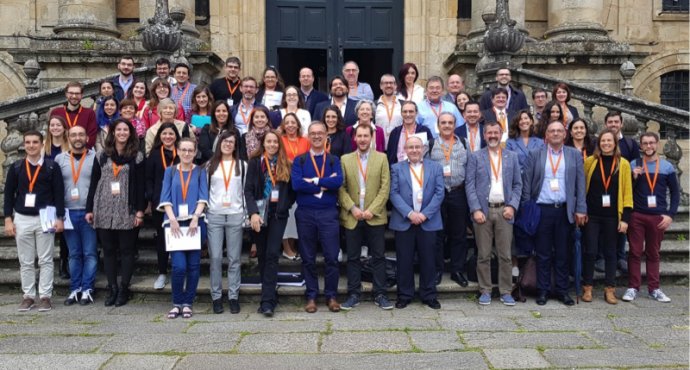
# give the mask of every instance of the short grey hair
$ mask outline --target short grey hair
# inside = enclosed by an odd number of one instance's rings
[[[348,64],[354,64],[357,70],[359,71],[359,67],[357,63],[354,61],[351,60],[346,62],[343,65],[343,73],[345,70],[345,66]]]
[[[503,132],[503,128],[501,124],[497,121],[488,121],[484,123],[484,126],[485,132],[488,127],[497,126],[502,134]]]
[[[383,79],[388,77],[393,78],[394,82],[396,82],[396,79],[394,75],[390,74],[383,74],[385,75],[381,76],[380,83],[381,84],[383,83]]]
[[[159,117],[162,117],[161,114],[162,111],[165,106],[171,104],[174,106],[175,112],[173,117],[176,117],[177,115],[178,104],[172,99],[170,98],[166,98],[162,100],[161,100],[157,107],[157,110]]]
[[[426,84],[426,88],[428,88],[429,83],[434,82],[440,82],[442,89],[446,88],[445,87],[444,85],[444,81],[441,77],[437,76],[432,76],[428,78]]]
[[[357,115],[359,110],[363,104],[369,104],[372,110],[372,117],[375,113],[376,108],[374,102],[370,100],[362,99],[363,100],[359,100],[355,107],[355,114]],[[373,116],[372,119],[373,121]]]

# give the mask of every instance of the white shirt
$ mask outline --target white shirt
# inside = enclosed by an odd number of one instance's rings
[[[500,203],[504,202],[503,178],[502,174],[503,170],[503,165],[502,161],[499,169],[498,167],[500,158],[499,156],[500,152],[495,153],[490,150],[488,150],[489,153],[493,162],[493,166],[497,168],[498,172],[498,180],[493,172],[493,168],[492,166],[490,174],[491,182],[491,188],[489,196],[489,203]]]
[[[308,110],[302,109],[298,109],[296,113],[295,113],[300,122],[302,129],[303,136],[306,137],[308,136],[308,129],[311,122],[311,116]],[[288,111],[284,108],[280,109],[281,119],[285,117]]]
[[[416,103],[418,104],[425,100],[426,99],[425,90],[422,86],[415,84],[413,90],[412,96],[411,99],[408,92],[408,97],[406,98],[400,94],[397,94],[396,97],[397,98],[404,101],[408,100],[411,100]]]
[[[472,131],[468,123],[465,126],[467,134],[467,139],[468,149],[469,149],[473,152],[475,152],[481,149],[481,140],[480,133],[479,124],[476,125],[476,132],[472,135]],[[474,136],[472,139],[471,135],[472,136]],[[474,145],[471,144],[474,143]]]
[[[422,202],[418,202],[418,195],[420,191],[424,191],[415,177],[415,173],[417,176],[417,178],[422,179],[423,171],[422,172],[423,166],[423,161],[420,160],[417,164],[410,163],[410,174],[412,181],[412,196],[413,208],[415,212],[420,212],[422,204]]]
[[[227,193],[230,197],[230,207],[223,206],[223,198],[226,194],[223,170],[223,167],[219,164],[217,169],[210,179],[209,204],[208,213],[219,215],[240,214],[244,213],[243,202],[243,192],[244,186],[241,174],[244,170],[246,181],[246,162],[240,161],[241,168],[240,175],[235,175],[235,168],[232,164],[232,161],[222,161],[225,168],[225,176],[229,176],[232,173]]]
[[[340,107],[341,114],[344,118],[345,114],[347,101],[347,97],[344,101],[343,99],[342,105]],[[331,105],[337,105],[333,98],[331,100]]]
[[[387,149],[390,134],[395,128],[403,124],[403,121],[401,113],[401,104],[397,98],[393,95],[392,114],[390,120],[388,115],[391,111],[391,104],[386,105],[386,102],[382,99],[385,97],[381,96],[377,102],[375,114],[375,118],[376,126],[380,126],[384,130],[385,136],[385,143]]]
[[[500,124],[500,116],[502,112],[505,123],[505,127],[502,138],[501,137],[501,142],[504,143],[507,141],[511,122],[509,122],[507,113],[506,113],[505,109],[502,110],[495,108],[496,118],[497,120]]]

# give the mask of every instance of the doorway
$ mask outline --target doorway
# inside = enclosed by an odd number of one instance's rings
[[[344,61],[355,61],[358,65],[360,70],[359,77],[359,81],[370,83],[375,99],[382,95],[382,91],[380,88],[380,79],[382,75],[389,73],[397,77],[397,72],[390,69],[393,64],[393,49],[344,49]]]
[[[307,67],[313,71],[314,75],[314,88],[320,91],[327,91],[328,81],[327,51],[322,49],[308,49],[286,48],[278,48],[278,62],[281,75],[286,86],[291,85],[300,87],[299,72],[302,68]]]

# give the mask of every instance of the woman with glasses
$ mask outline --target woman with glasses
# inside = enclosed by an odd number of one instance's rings
[[[357,149],[357,145],[354,134],[358,125],[371,125],[374,129],[374,134],[371,140],[371,144],[372,148],[381,153],[385,153],[385,134],[382,128],[374,125],[373,118],[374,118],[375,106],[373,102],[369,100],[359,100],[355,108],[355,113],[359,119],[355,125],[351,126],[346,129],[346,133],[350,136],[352,152]]]
[[[188,250],[170,251],[172,270],[172,277],[171,282],[173,306],[167,317],[172,320],[182,313],[184,318],[191,318],[193,314],[192,305],[195,298],[199,279],[201,250],[207,234],[203,211],[208,204],[208,188],[206,170],[193,164],[196,156],[197,144],[195,138],[182,138],[178,143],[177,151],[180,157],[180,163],[166,168],[158,211],[165,211],[163,224],[166,225],[171,238],[178,238],[182,236],[193,236],[200,232],[200,240],[198,245],[189,246]]]
[[[160,101],[171,97],[172,90],[169,83],[165,80],[161,79],[157,79],[150,85],[150,99],[147,107],[145,107],[141,117],[145,124],[147,129],[156,124],[161,118],[158,110]],[[175,114],[174,119],[184,122],[185,118],[184,114],[184,110],[181,105],[178,105]]]
[[[170,98],[164,98],[158,105],[158,111],[160,114],[160,119],[152,126],[148,129],[145,137],[146,155],[148,157],[152,149],[154,141],[158,131],[163,123],[172,122],[176,127],[182,138],[183,137],[191,137],[190,128],[185,122],[175,118],[178,114],[178,109],[182,109],[180,105],[174,102],[174,100]]]
[[[277,127],[281,125],[282,121],[288,113],[293,113],[297,118],[301,125],[301,132],[306,136],[307,131],[312,119],[310,113],[306,109],[305,103],[302,94],[298,88],[294,86],[288,86],[284,92],[279,111],[278,109],[279,115],[275,112],[270,113],[273,127]]]
[[[279,109],[283,96],[283,92],[285,88],[282,78],[277,70],[274,67],[270,66],[264,70],[260,84],[259,82],[258,90],[255,96],[255,101],[267,107],[272,111],[275,111]]]
[[[230,108],[225,100],[215,101],[211,111],[211,123],[202,128],[199,138],[199,149],[201,152],[201,159],[200,163],[204,163],[212,158],[217,149],[218,139],[223,131],[231,131],[236,139],[235,144],[239,149],[240,133],[236,128],[233,121],[230,117]]]

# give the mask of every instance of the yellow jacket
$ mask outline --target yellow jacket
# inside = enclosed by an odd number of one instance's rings
[[[632,183],[631,167],[628,161],[624,158],[620,158],[620,161],[618,173],[619,178],[618,185],[619,183],[618,196],[618,219],[620,222],[622,215],[624,207],[633,208]],[[586,191],[588,194],[591,177],[594,171],[597,167],[598,161],[594,156],[589,156],[584,163],[584,168],[586,176]]]
[[[367,169],[365,199],[363,212],[368,210],[375,216],[366,222],[372,226],[385,225],[387,221],[386,205],[390,191],[390,172],[386,154],[370,149]],[[354,229],[358,222],[352,215],[350,211],[353,205],[359,207],[360,202],[359,165],[357,159],[358,151],[341,156],[341,164],[343,176],[343,185],[339,188],[338,197],[341,205],[340,222],[348,230]]]

